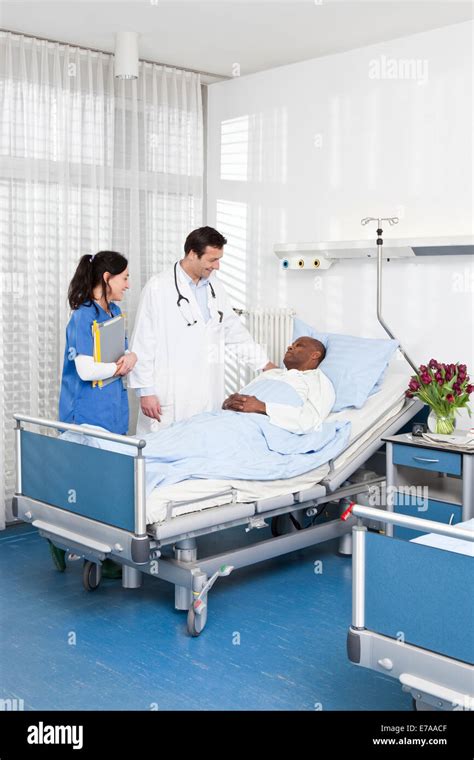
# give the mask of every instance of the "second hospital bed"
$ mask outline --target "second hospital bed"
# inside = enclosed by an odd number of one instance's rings
[[[349,659],[355,664],[398,679],[404,691],[411,695],[416,710],[474,711],[474,598],[472,590],[474,581],[474,519],[453,526],[355,504],[351,509],[359,524],[354,526],[352,625],[348,631],[347,646]],[[367,531],[361,519],[413,529],[424,533],[411,541]]]
[[[387,372],[379,392],[372,395],[361,409],[351,409],[330,415],[330,419],[351,420],[351,434],[347,448],[332,461],[295,478],[271,481],[190,480],[156,490],[146,499],[144,442],[132,437],[115,435],[93,429],[16,414],[17,481],[13,507],[15,516],[30,523],[55,544],[84,558],[84,585],[89,591],[98,587],[101,577],[101,563],[109,557],[123,565],[122,585],[126,588],[139,588],[144,573],[172,582],[175,587],[175,608],[188,611],[187,624],[190,635],[198,635],[207,624],[208,592],[218,577],[228,575],[232,570],[336,538],[340,539],[342,552],[349,553],[353,517],[343,523],[339,518],[341,509],[329,520],[323,513],[328,503],[369,492],[370,487],[380,486],[384,478],[378,475],[360,482],[350,482],[351,478],[383,444],[381,437],[394,434],[410,421],[422,406],[420,401],[404,398],[410,369],[395,360]],[[282,515],[295,515],[310,522],[307,527],[211,556],[197,557],[197,540],[200,536],[240,526],[246,532],[275,525]],[[98,448],[93,448],[25,429],[25,424],[84,433],[102,439],[123,443],[136,448],[136,456],[132,457]]]

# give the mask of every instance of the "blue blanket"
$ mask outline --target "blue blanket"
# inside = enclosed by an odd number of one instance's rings
[[[317,467],[338,455],[348,444],[350,433],[350,423],[342,421],[324,423],[319,431],[301,435],[294,434],[273,425],[265,415],[242,413],[230,411],[219,411],[199,414],[186,421],[176,423],[162,431],[145,436],[147,443],[145,450],[148,494],[156,487],[169,485],[192,478],[209,479],[271,480],[294,477]],[[131,447],[69,432],[61,436],[69,440],[132,455],[136,451]]]
[[[251,383],[242,389],[239,393],[243,395],[252,395],[265,402],[271,402],[283,404],[295,407],[299,407],[303,405],[303,400],[295,389],[287,383],[278,379],[270,379],[260,376],[252,381]]]

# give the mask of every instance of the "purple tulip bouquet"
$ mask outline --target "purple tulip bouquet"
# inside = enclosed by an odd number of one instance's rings
[[[458,409],[466,407],[471,417],[471,411],[468,405],[470,395],[474,390],[474,385],[470,384],[466,364],[443,364],[431,358],[428,366],[420,365],[418,373],[411,378],[406,396],[410,398],[416,397],[430,406],[431,410],[428,420],[428,425],[431,431],[442,434],[452,434],[455,424],[455,414]]]

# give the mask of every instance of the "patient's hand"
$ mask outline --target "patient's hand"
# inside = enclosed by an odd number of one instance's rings
[[[233,394],[224,401],[222,408],[225,409],[241,412],[266,414],[266,407],[265,403],[259,400],[255,396],[251,396],[239,394]]]

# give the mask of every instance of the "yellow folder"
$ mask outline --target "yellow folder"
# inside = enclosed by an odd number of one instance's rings
[[[125,352],[125,314],[121,314],[111,319],[101,322],[94,321],[92,326],[93,342],[93,357],[95,362],[105,362],[109,363],[116,362]],[[92,386],[101,388],[120,378],[119,376],[103,380],[93,381]]]

